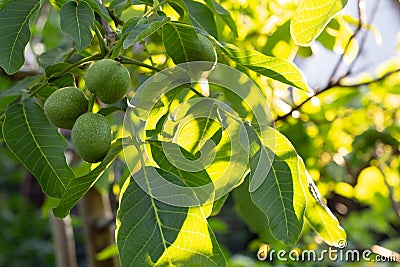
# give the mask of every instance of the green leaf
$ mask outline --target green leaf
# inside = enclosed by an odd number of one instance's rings
[[[64,192],[67,185],[74,176],[72,171],[66,163],[65,157],[64,153],[67,147],[67,143],[63,137],[58,133],[57,129],[49,123],[44,113],[43,109],[36,104],[32,98],[27,101],[11,106],[6,110],[3,128],[3,135],[8,147],[16,156],[23,165],[36,177],[40,184],[44,193],[51,197],[60,198]]]
[[[91,8],[91,9],[102,17],[108,22],[110,23],[114,20],[112,20],[106,7],[97,0],[81,0],[87,3]]]
[[[292,63],[280,58],[273,57],[267,56],[261,53],[254,50],[240,50],[233,46],[225,46],[217,42],[222,51],[227,55],[234,61],[242,66],[247,68],[260,74],[283,83],[300,89],[308,92],[309,90],[306,83],[305,78],[299,69]]]
[[[208,184],[212,182],[210,178],[205,170],[195,171],[191,172],[179,169],[172,163],[167,158],[163,149],[163,142],[157,141],[147,141],[150,145],[153,158],[158,165],[163,170],[173,173],[179,177],[181,181],[188,185],[193,187],[200,186]],[[191,160],[196,160],[195,156],[184,149],[173,143],[169,143],[169,145],[173,145],[177,147],[185,158]],[[168,143],[164,142],[164,146]]]
[[[104,172],[107,168],[122,150],[124,145],[123,139],[119,139],[114,143],[113,143],[105,158],[103,160],[96,168],[87,174],[76,178],[71,181],[67,186],[64,194],[63,194],[57,207],[53,209],[54,216],[60,218],[64,218],[76,204],[96,182]]]
[[[324,1],[314,0],[304,0],[300,2],[300,3],[291,21],[291,33],[294,40],[298,45],[307,46],[311,44],[319,35],[332,18],[347,5],[347,0],[328,0]]]
[[[306,189],[305,192],[307,200],[305,215],[308,221],[311,226],[320,236],[328,245],[333,246],[339,247],[343,245],[346,238],[346,233],[342,227],[340,226],[339,222],[326,205],[323,200],[319,192],[310,175],[306,169],[303,161],[299,158],[299,164],[300,178],[303,185]]]
[[[230,13],[220,5],[217,1],[213,0],[205,0],[206,3],[211,10],[220,17],[231,30],[236,38],[237,36],[238,38],[238,33],[236,24]]]
[[[7,3],[0,11],[0,65],[5,70],[7,74],[12,74],[18,71],[24,63],[24,50],[31,37],[31,33],[29,27],[31,17],[37,12],[41,5],[42,1],[38,0],[15,0]]]
[[[65,3],[66,2],[68,1],[66,0],[51,0],[49,1],[52,6],[58,10],[62,9],[61,8]]]
[[[200,50],[198,46],[199,41],[195,29],[191,26],[186,24],[175,22],[169,22],[163,26],[162,31],[163,40],[164,44],[167,54],[171,57],[175,64],[192,61],[201,60],[201,55]]]
[[[140,21],[137,23],[133,29],[129,31],[129,33],[126,38],[123,42],[123,46],[125,50],[126,49],[135,43],[151,35],[157,31],[167,23],[170,21],[170,17],[162,17],[162,16],[156,18],[150,22],[148,21],[144,21],[144,23],[140,23]]]
[[[261,147],[250,160],[250,185],[249,189],[252,200],[259,209],[267,216],[272,234],[278,240],[280,240],[287,244],[292,244],[297,241],[302,230],[304,214],[306,205],[306,200],[303,188],[300,182],[298,162],[298,156],[290,142],[281,134],[277,131],[270,129],[267,136],[274,135],[275,147],[270,149],[267,145],[267,141],[260,138],[256,142]],[[268,173],[261,172],[262,177],[256,177],[260,174],[259,169],[264,170],[263,161],[273,162]],[[251,184],[254,183],[253,179],[256,179],[257,187],[255,187]],[[264,178],[260,185],[260,178]]]
[[[49,79],[49,83],[54,85],[59,88],[61,88],[75,85],[75,80],[74,76],[70,73],[67,73],[62,76],[58,77],[51,78]]]
[[[102,115],[105,116],[106,116],[115,112],[120,111],[125,112],[125,111],[122,107],[112,106],[111,107],[101,108],[97,113]]]
[[[93,37],[90,30],[93,26],[94,20],[94,14],[89,4],[81,0],[78,5],[75,1],[69,1],[65,3],[60,12],[60,19],[61,29],[70,36],[72,37],[75,42],[76,47],[79,52],[86,48],[91,42]]]
[[[5,92],[0,95],[0,115],[4,114],[4,112],[8,106],[14,102],[16,100],[23,94],[25,89],[27,91],[31,84],[39,79],[37,78],[39,77],[28,77],[14,85]]]
[[[213,36],[217,38],[218,36],[217,29],[214,17],[212,12],[209,7],[199,2],[197,2],[190,0],[184,0],[185,5],[186,4],[188,11],[189,18],[192,23],[194,26],[204,30]]]
[[[219,246],[211,230],[208,226],[206,218],[201,207],[195,207],[191,208],[174,206],[165,204],[145,194],[132,178],[126,182],[122,190],[122,195],[117,216],[117,227],[116,234],[121,266],[217,266],[227,266]],[[138,175],[145,175],[145,171]]]
[[[234,190],[232,194],[235,202],[235,206],[241,217],[244,221],[251,231],[258,234],[262,241],[267,242],[271,244],[275,239],[272,234],[269,226],[269,222],[268,218],[254,203],[251,198],[249,190],[249,179],[248,175],[242,184]]]

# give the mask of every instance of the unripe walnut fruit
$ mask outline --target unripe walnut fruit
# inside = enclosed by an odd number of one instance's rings
[[[95,93],[100,100],[104,103],[109,104],[117,102],[123,98],[126,94],[130,85],[130,75],[128,70],[120,63],[116,61],[109,59],[103,59],[91,65],[87,71],[85,79],[87,89],[93,93]]]
[[[110,147],[112,138],[110,125],[107,119],[103,115],[91,113],[85,113],[77,119],[72,129],[71,138],[74,145],[76,151],[81,158],[86,161],[92,163],[98,162],[104,159]]]
[[[216,58],[216,53],[212,43],[206,36],[199,34],[198,35],[199,43],[201,50],[202,51],[200,51],[204,61],[208,61],[215,62]]]
[[[83,91],[78,88],[74,87],[66,87],[56,91],[50,95],[47,99],[44,104],[44,110],[47,117],[51,123],[55,126],[59,128],[72,129],[73,126],[78,117],[87,112],[88,106],[88,101]]]

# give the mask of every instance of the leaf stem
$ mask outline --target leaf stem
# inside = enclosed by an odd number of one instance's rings
[[[158,68],[151,65],[149,65],[140,61],[126,57],[121,55],[120,58],[121,58],[120,62],[123,64],[130,64],[139,66],[147,68],[154,71],[160,72],[162,70]]]
[[[342,79],[336,84],[329,85],[321,90],[318,91],[313,95],[307,98],[302,102],[298,105],[294,107],[291,111],[281,116],[278,116],[275,120],[275,122],[278,121],[282,120],[289,116],[293,111],[298,110],[305,104],[311,100],[314,97],[335,87],[350,88],[354,88],[367,85],[374,83],[379,82],[387,78],[392,75],[400,72],[400,68],[395,70],[387,73],[382,76],[372,80],[366,82],[350,84],[342,84],[341,81]]]
[[[96,98],[96,94],[94,93],[93,92],[90,96],[88,103],[88,112],[92,112],[94,104]]]
[[[102,59],[103,57],[104,56],[100,54],[96,54],[82,59],[78,61],[61,71],[53,74],[49,77],[46,78],[46,81],[43,81],[42,85],[35,89],[34,91],[30,92],[30,94],[29,99],[38,93],[47,86],[49,85],[48,80],[54,77],[58,77],[63,75],[67,73],[71,70],[85,63],[93,60]],[[29,88],[29,90],[33,88],[33,86]]]
[[[96,24],[94,28],[95,29],[95,33],[98,40],[101,52],[102,55],[104,56],[108,54],[109,50],[109,49],[104,41],[104,40],[103,36],[102,36],[100,31],[97,26]]]
[[[49,79],[54,77],[58,77],[63,75],[67,73],[73,69],[87,62],[95,60],[99,60],[103,58],[103,55],[101,54],[94,54],[94,55],[84,58],[76,62],[70,66],[63,70],[59,72],[52,74],[49,78]]]
[[[38,93],[43,89],[48,86],[48,82],[47,81],[45,82],[40,86],[33,91],[31,92],[30,93],[29,99],[30,98],[34,96]]]

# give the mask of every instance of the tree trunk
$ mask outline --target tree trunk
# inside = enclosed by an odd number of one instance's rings
[[[77,267],[77,261],[76,254],[74,237],[73,230],[71,224],[70,216],[68,216],[62,220],[55,218],[51,211],[49,216],[50,220],[53,238],[55,247],[56,255],[56,267]]]
[[[79,203],[79,207],[80,215],[83,221],[83,227],[85,238],[86,251],[88,259],[89,267],[113,267],[117,266],[117,261],[115,257],[102,261],[96,260],[96,254],[98,253],[108,246],[114,243],[114,217],[112,213],[110,203],[108,197],[99,193],[95,188],[91,188]]]

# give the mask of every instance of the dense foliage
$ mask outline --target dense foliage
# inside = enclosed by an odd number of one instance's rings
[[[1,125],[4,142],[11,152],[38,181],[56,218],[64,218],[92,187],[117,195],[119,203],[116,219],[116,242],[120,266],[223,266],[232,263],[217,240],[214,232],[222,222],[218,217],[227,199],[250,230],[258,235],[254,243],[248,247],[256,254],[259,244],[266,243],[275,248],[286,248],[302,244],[310,247],[323,241],[328,245],[342,248],[345,241],[357,248],[370,248],[375,242],[372,235],[365,235],[363,231],[371,230],[377,235],[399,236],[400,163],[398,159],[400,135],[399,61],[398,57],[382,64],[373,76],[354,72],[353,68],[362,50],[363,35],[377,30],[365,21],[363,1],[359,1],[359,18],[338,13],[348,4],[343,0],[319,1],[314,0],[253,2],[176,0],[170,1],[145,0],[81,1],[3,0],[0,5],[0,65],[8,76],[0,100]],[[295,56],[312,57],[315,42],[339,55],[331,77],[322,77],[327,84],[317,89],[309,87],[303,74],[293,62]],[[26,44],[36,57],[38,66],[30,66]],[[72,148],[82,159],[67,160],[66,151]],[[344,222],[344,230],[330,209],[342,216],[350,214]],[[388,242],[381,238],[388,249],[395,249],[399,239]],[[12,78],[24,73],[28,75],[17,82]],[[78,94],[79,101],[70,95],[72,90]],[[314,230],[318,238],[313,239],[310,228]],[[60,128],[72,129],[72,139],[69,132]],[[335,200],[327,203],[324,196]]]

